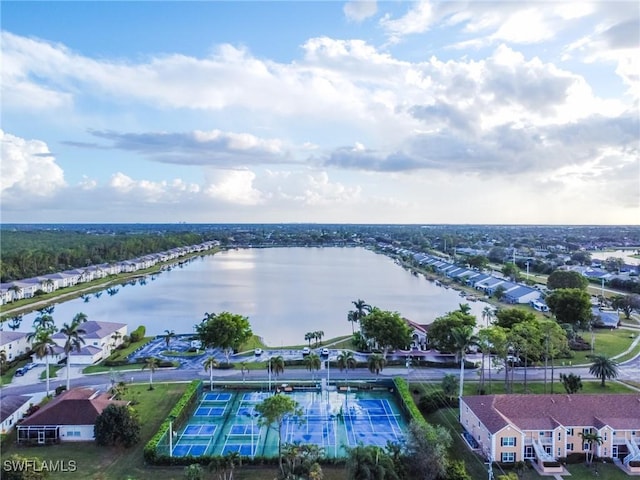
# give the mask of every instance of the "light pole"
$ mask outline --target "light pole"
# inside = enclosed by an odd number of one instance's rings
[[[252,458],[255,458],[256,445],[254,439],[254,418],[258,416],[258,413],[256,413],[254,408],[252,408],[250,412],[246,414],[249,415],[251,423],[251,446],[252,450],[251,454]]]
[[[271,391],[271,356],[269,356],[268,359],[268,389],[270,393]]]
[[[170,449],[169,456],[173,458],[173,427],[172,423],[175,417],[171,416],[169,418],[169,429],[168,433],[169,437],[169,451]]]

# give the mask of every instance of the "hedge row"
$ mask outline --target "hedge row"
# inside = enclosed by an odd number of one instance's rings
[[[149,441],[145,446],[143,455],[146,462],[153,464],[164,464],[159,462],[162,457],[170,458],[165,455],[158,455],[157,450],[158,445],[163,436],[168,432],[170,424],[170,417],[178,425],[186,419],[190,415],[193,404],[198,398],[201,382],[200,380],[195,380],[191,382],[182,396],[174,406],[167,417],[160,426],[157,432]]]
[[[410,415],[411,419],[419,424],[427,424],[427,423],[414,401],[407,382],[406,380],[400,377],[395,377],[394,380],[395,387],[405,411]]]

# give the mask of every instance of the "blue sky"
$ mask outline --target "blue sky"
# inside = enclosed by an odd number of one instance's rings
[[[2,2],[2,111],[1,212],[3,222],[267,222],[637,224],[640,218],[639,103],[639,8],[637,2],[377,2],[373,1],[221,2],[25,2]]]

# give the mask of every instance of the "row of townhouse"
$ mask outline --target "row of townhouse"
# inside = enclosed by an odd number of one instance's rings
[[[167,251],[156,253],[133,259],[119,262],[88,266],[84,268],[72,269],[22,280],[18,280],[0,284],[0,304],[3,305],[14,301],[34,297],[38,291],[49,293],[65,288],[122,273],[131,273],[149,268],[159,263],[175,260],[188,254],[209,250],[218,245],[218,242],[205,242],[200,244],[184,247],[175,248]]]
[[[539,301],[542,293],[537,289],[521,284],[516,283],[466,267],[456,265],[441,258],[423,253],[413,253],[412,258],[420,265],[433,267],[439,274],[444,275],[452,279],[463,283],[490,296],[494,294],[500,287],[503,291],[503,296],[502,300],[507,303],[516,304],[532,304]]]
[[[511,394],[506,395],[466,396],[460,400],[460,422],[467,436],[472,436],[474,445],[480,453],[496,462],[509,463],[528,460],[536,463],[539,470],[548,474],[562,472],[563,468],[559,460],[574,454],[592,454],[596,457],[612,459],[629,473],[640,474],[640,394],[625,394],[523,395]]]
[[[123,342],[127,332],[127,325],[123,323],[96,321],[88,321],[83,323],[81,327],[85,332],[82,336],[84,343],[79,351],[73,350],[70,354],[70,363],[76,365],[92,364],[106,358]],[[4,351],[7,361],[11,361],[22,355],[31,351],[32,345],[28,338],[29,333],[13,331],[0,331],[0,351]],[[51,365],[66,360],[66,355],[64,351],[64,346],[67,339],[62,333],[56,333],[51,337],[55,344],[52,348],[52,353],[46,357],[39,358],[35,355],[31,356],[33,363],[44,364],[48,361]]]

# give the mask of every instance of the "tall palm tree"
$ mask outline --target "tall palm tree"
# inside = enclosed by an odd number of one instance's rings
[[[356,365],[356,360],[352,351],[348,350],[344,350],[338,355],[337,360],[338,367],[342,373],[344,369],[346,372],[347,377],[349,368],[354,369]]]
[[[49,396],[50,387],[50,383],[49,360],[54,351],[53,348],[56,345],[52,338],[53,333],[51,329],[41,329],[31,333],[27,337],[28,341],[32,343],[32,352],[40,359],[45,358],[46,362],[46,395]]]
[[[470,314],[471,310],[471,308],[469,304],[467,303],[463,303],[459,304],[459,309],[457,310],[464,314]]]
[[[276,377],[280,374],[284,372],[285,366],[285,362],[283,357],[281,356],[277,356],[272,358],[271,357],[270,364],[271,371]]]
[[[371,354],[368,360],[368,367],[370,372],[378,375],[383,369],[386,364],[386,361],[382,355],[378,354]]]
[[[219,366],[219,363],[215,357],[211,356],[210,355],[205,361],[203,365],[205,370],[205,371],[209,371],[210,381],[210,390],[213,390],[213,370]]]
[[[164,340],[166,345],[167,350],[169,349],[170,343],[172,340],[176,335],[174,331],[175,330],[165,330]]]
[[[473,333],[473,327],[468,325],[461,325],[463,326],[454,327],[451,332],[454,341],[455,347],[460,363],[460,378],[459,397],[462,397],[463,393],[464,375],[464,363],[466,350],[471,346],[477,343],[477,340]]]
[[[315,331],[314,333],[316,340],[316,347],[321,345],[322,338],[323,338],[325,334],[324,331],[320,330],[319,331]]]
[[[593,362],[589,369],[589,373],[601,379],[601,386],[605,388],[605,379],[616,379],[619,373],[618,364],[616,361],[605,355],[596,355],[592,357]]]
[[[488,327],[493,317],[493,309],[488,305],[483,308],[482,313],[482,317],[485,322],[485,326]]]
[[[87,321],[87,315],[83,313],[78,313],[73,319],[70,325],[66,323],[63,326],[60,331],[66,338],[64,346],[64,350],[66,357],[66,389],[69,390],[70,386],[70,355],[73,350],[79,352],[85,342],[82,336],[86,334],[85,329],[80,328],[81,324]]]
[[[158,367],[159,367],[159,362],[157,361],[159,360],[154,357],[150,357],[146,358],[145,363],[142,368],[142,370],[149,369],[150,374],[149,381],[149,390],[153,390],[153,374]]]
[[[584,443],[587,443],[589,448],[586,455],[586,460],[588,464],[592,463],[595,453],[594,445],[602,445],[603,441],[602,437],[596,432],[580,432],[579,435],[581,436]]]
[[[353,311],[349,311],[347,317],[348,322],[350,322],[352,327],[352,336],[355,332],[354,323],[357,323],[358,321],[357,312]]]
[[[364,300],[360,299],[351,302],[355,307],[355,321],[358,322],[371,311],[373,307],[365,302]]]
[[[321,368],[321,360],[319,356],[315,353],[311,353],[305,357],[304,362],[307,369],[311,372],[312,376],[312,380],[315,380],[315,372]]]
[[[311,340],[315,339],[314,332],[306,332],[304,338],[306,342],[307,340],[310,348],[311,346]]]

